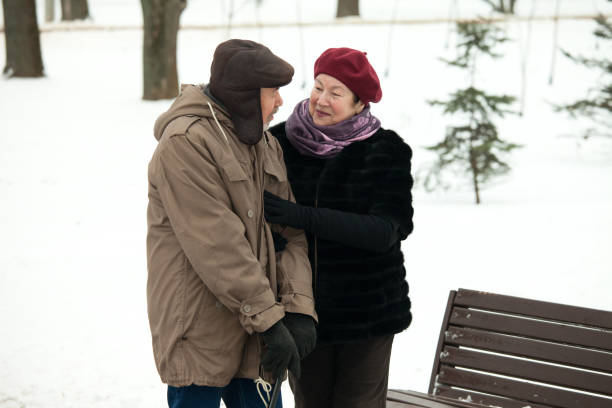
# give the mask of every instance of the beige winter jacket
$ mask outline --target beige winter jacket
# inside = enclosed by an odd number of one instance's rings
[[[148,168],[149,188],[147,251],[148,271],[147,294],[149,319],[156,365],[163,382],[175,386],[198,385],[225,386],[234,378],[256,378],[262,374],[260,368],[261,347],[258,333],[265,331],[284,316],[285,311],[309,315],[316,319],[314,308],[306,239],[302,232],[288,228],[279,231],[289,241],[284,251],[275,254],[270,227],[265,221],[263,211],[263,190],[293,200],[280,148],[275,138],[266,133],[260,142],[252,146],[241,143],[236,137],[228,113],[204,93],[202,86],[187,85],[182,88],[181,93],[168,111],[160,116],[155,125],[155,136],[159,141]]]

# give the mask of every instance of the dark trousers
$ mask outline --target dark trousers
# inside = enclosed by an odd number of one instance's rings
[[[254,380],[250,379],[234,379],[225,387],[215,387],[192,385],[184,387],[178,387],[168,386],[168,390],[167,395],[169,408],[219,408],[222,398],[227,408],[264,408],[265,406],[258,393]],[[282,401],[280,393],[278,393],[277,408],[282,408]],[[262,395],[266,398],[266,403],[269,404],[266,393],[262,391]],[[270,390],[270,397],[272,393]]]
[[[390,335],[360,342],[317,346],[314,351],[302,361],[301,377],[297,379],[290,375],[290,384],[294,394],[296,408],[385,408],[387,391],[389,366],[392,346],[394,336]]]

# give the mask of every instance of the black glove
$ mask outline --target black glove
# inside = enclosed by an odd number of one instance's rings
[[[312,317],[303,314],[286,312],[284,320],[283,320],[286,327],[293,337],[299,353],[300,359],[305,358],[315,348],[316,342],[316,330],[314,320]]]
[[[275,250],[275,252],[280,252],[284,250],[286,245],[288,241],[279,233],[274,231],[272,231],[273,242]]]
[[[278,322],[261,334],[264,342],[267,347],[262,359],[262,363],[264,370],[272,374],[275,379],[283,375],[285,370],[289,369],[295,377],[299,378],[301,373],[300,358],[296,344],[288,329],[284,325],[282,321]]]
[[[309,211],[310,207],[303,206],[281,198],[267,191],[264,191],[264,207],[265,217],[268,222],[275,224],[284,225],[299,229],[304,229],[308,222],[309,216]]]

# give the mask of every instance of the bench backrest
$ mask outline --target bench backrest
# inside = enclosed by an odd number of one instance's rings
[[[544,407],[567,408],[612,408],[612,312],[585,308],[470,290],[461,289],[450,293],[437,348],[429,389],[430,394],[506,408],[540,408]]]

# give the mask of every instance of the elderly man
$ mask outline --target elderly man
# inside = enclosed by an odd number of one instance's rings
[[[264,219],[263,192],[267,190],[293,201],[279,142],[265,130],[282,101],[278,89],[292,81],[293,67],[260,44],[245,40],[229,40],[219,45],[214,54],[209,85],[185,85],[172,105],[155,123],[154,135],[159,142],[148,168],[149,190],[147,250],[148,270],[147,294],[149,319],[156,365],[162,381],[168,385],[168,403],[171,408],[196,407],[219,407],[222,397],[227,407],[263,407],[267,394],[258,392],[283,375],[287,369],[299,376],[300,359],[311,351],[316,341],[311,275],[305,236],[297,230],[275,226],[275,233],[282,235],[285,250],[275,253],[271,229]]]

